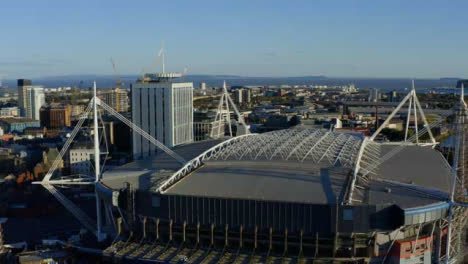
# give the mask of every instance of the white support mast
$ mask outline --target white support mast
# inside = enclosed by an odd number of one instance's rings
[[[229,96],[228,93],[226,86],[226,82],[224,80],[223,85],[223,91],[226,98],[225,102],[226,108],[227,113],[226,120],[228,124],[229,132],[231,138],[233,136],[232,131],[232,129],[230,117],[229,102],[227,98]]]
[[[100,178],[99,173],[100,175],[100,162],[99,158],[100,154],[99,143],[98,120],[97,98],[96,83],[96,82],[94,82],[93,93],[93,123],[94,127],[93,131],[94,135],[94,150],[95,160],[94,164],[95,168],[95,182],[98,182]]]
[[[405,136],[404,141],[406,142],[408,137],[408,133],[410,120],[412,104],[413,99],[411,96],[409,100],[409,106],[408,108],[407,119],[405,132]]]
[[[165,71],[165,56],[164,45],[164,41],[162,41],[161,45],[162,65],[162,72],[164,75]]]
[[[449,201],[450,203],[448,219],[446,246],[446,250],[445,263],[451,263],[452,261],[450,254],[451,247],[454,247],[451,242],[453,233],[452,226],[454,215],[455,197],[455,193],[457,193],[457,178],[463,178],[458,180],[462,183],[464,183],[464,175],[459,175],[459,163],[463,174],[464,170],[465,163],[464,159],[464,149],[459,148],[462,143],[463,145],[462,138],[464,141],[464,128],[467,108],[466,104],[464,100],[464,86],[462,82],[461,88],[459,105],[458,106],[456,120],[456,133],[454,143],[454,148],[452,170],[452,175]],[[464,195],[464,187],[466,186],[460,184],[458,192]],[[456,256],[452,256],[452,258],[456,258]],[[462,160],[459,159],[461,155]],[[457,204],[458,206],[461,204]]]
[[[229,95],[227,90],[226,81],[223,81],[223,84],[221,94],[216,113],[214,123],[216,126],[211,132],[211,136],[217,138],[221,135],[225,136],[224,135],[224,126],[227,122],[228,126],[230,138],[234,136],[233,135],[231,124],[231,118],[230,114],[232,109],[234,113],[238,119],[238,128],[236,134],[238,136],[244,134],[249,134],[249,126],[246,125],[244,118],[240,113],[237,107]],[[244,131],[240,132],[239,127],[239,122]],[[215,136],[214,133],[217,129],[217,133]]]
[[[435,146],[437,143],[432,133],[431,128],[427,120],[421,105],[418,100],[416,91],[415,89],[414,80],[412,80],[412,89],[403,99],[393,111],[387,118],[384,122],[374,133],[370,138],[371,141],[374,141],[376,137],[384,128],[388,126],[393,117],[399,112],[406,103],[408,103],[406,123],[404,141],[409,143],[408,133],[410,120],[411,115],[413,115],[414,121],[414,135],[411,137],[415,137],[416,144],[421,145],[430,145]],[[419,138],[426,130],[429,135],[431,143],[420,143]],[[419,130],[418,119],[418,110],[424,125],[424,129]]]
[[[98,120],[97,97],[97,93],[96,82],[94,82],[93,91],[93,103],[94,113],[93,118],[94,124],[94,156],[95,178],[95,185],[99,183],[100,177],[100,154],[99,133]],[[97,190],[96,186],[95,187],[96,204],[97,222],[97,237],[98,241],[103,241],[102,226],[101,203]]]
[[[413,105],[414,111],[414,122],[416,139],[416,143],[419,143],[419,131],[418,126],[417,109],[416,100],[414,98],[416,97],[416,93],[415,89],[414,80],[412,80],[412,89],[411,93],[413,94],[413,101],[415,101]]]

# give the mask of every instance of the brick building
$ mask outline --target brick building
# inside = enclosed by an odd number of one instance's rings
[[[67,127],[71,126],[71,109],[70,105],[65,105],[61,104],[57,105],[53,104],[48,106],[42,107],[40,111],[40,123],[42,127],[53,128],[58,128]]]

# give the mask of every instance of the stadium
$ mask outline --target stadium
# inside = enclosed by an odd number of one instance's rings
[[[319,129],[287,129],[260,134],[249,134],[222,140],[211,140],[178,146],[172,150],[189,162],[181,164],[165,153],[131,163],[105,172],[97,188],[106,216],[103,225],[109,234],[114,232],[119,238],[103,253],[110,259],[143,262],[232,263],[306,263],[429,263],[445,254],[451,171],[450,166],[442,154],[430,145],[379,143],[354,133],[343,133]],[[466,218],[466,212],[460,209],[456,217]]]
[[[40,184],[61,202],[97,240],[104,249],[86,248],[83,244],[70,246],[82,252],[97,255],[112,263],[322,263],[456,263],[462,261],[468,251],[466,244],[466,227],[468,216],[465,179],[466,125],[467,107],[462,95],[457,107],[429,124],[413,89],[370,137],[349,130],[292,128],[251,135],[225,89],[221,101],[231,102],[243,128],[235,137],[229,128],[229,137],[219,136],[220,128],[230,123],[228,111],[222,111],[220,104],[216,136],[204,141],[185,143],[169,148],[99,99],[96,94],[60,152],[59,158],[63,157],[84,122],[94,109],[94,155],[99,158],[101,150],[99,137],[98,106],[117,118],[158,149],[140,148],[149,152],[124,165],[101,171],[99,159],[94,159],[95,178],[52,178],[59,162],[58,157]],[[76,184],[94,186],[96,201],[96,222],[56,188]],[[407,112],[404,140],[399,142],[382,141],[377,137],[399,111]],[[453,139],[449,146],[439,147],[430,129],[446,121],[449,116],[454,117]],[[408,133],[413,114],[413,135]],[[426,134],[430,137],[426,141],[420,137]],[[418,118],[423,122],[418,129]],[[401,108],[409,102],[409,108]]]

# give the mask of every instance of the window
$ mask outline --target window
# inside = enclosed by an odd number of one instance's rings
[[[353,209],[349,208],[343,210],[343,220],[350,221],[354,220],[353,219]]]
[[[160,198],[156,196],[152,196],[151,203],[152,203],[152,207],[160,207]]]

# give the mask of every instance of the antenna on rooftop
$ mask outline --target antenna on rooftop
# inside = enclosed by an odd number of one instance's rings
[[[165,56],[164,51],[165,53],[164,46],[164,41],[161,41],[161,46],[156,57],[155,58],[153,62],[152,68],[153,72],[157,72],[157,68],[156,70],[157,65],[157,61],[159,57],[162,57],[162,73],[165,73]]]
[[[185,66],[182,74],[182,81],[184,81],[184,78],[188,70],[188,66]]]
[[[162,41],[161,44],[161,51],[160,51],[162,58],[162,73],[165,73],[165,58],[164,45],[164,41]]]

